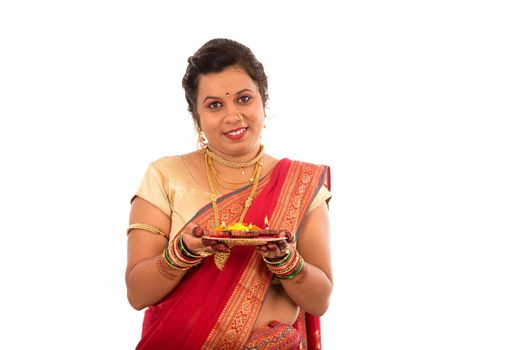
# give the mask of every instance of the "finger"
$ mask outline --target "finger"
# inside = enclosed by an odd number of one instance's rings
[[[278,246],[277,245],[273,243],[270,243],[266,246],[268,246],[268,248],[271,252],[275,252],[279,250]]]
[[[277,242],[278,248],[282,251],[287,249],[288,245],[286,241],[282,242]]]
[[[195,226],[196,228],[197,226],[197,225],[193,223],[189,223],[183,228],[184,232],[184,233],[192,235],[193,234],[192,232]]]
[[[205,248],[201,250],[197,253],[202,257],[207,257],[214,254],[216,252],[212,250],[214,249],[209,248]]]
[[[211,248],[216,251],[221,252],[225,252],[229,251],[229,247],[225,244],[221,243],[214,244]]]
[[[204,238],[202,240],[201,238],[202,244],[203,246],[207,247],[211,247],[219,243],[218,241],[210,239]]]
[[[295,235],[291,232],[289,231],[285,231],[286,241],[289,243],[293,243],[295,239]]]
[[[197,237],[201,237],[203,236],[205,231],[204,230],[201,226],[194,226],[192,230],[192,234]]]

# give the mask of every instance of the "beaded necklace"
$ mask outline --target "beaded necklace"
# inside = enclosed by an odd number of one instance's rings
[[[263,158],[263,154],[264,147],[262,144],[257,154],[254,158],[247,162],[238,163],[238,162],[229,161],[217,154],[212,151],[207,146],[204,150],[205,154],[224,166],[231,168],[240,169],[243,175],[245,174],[244,169],[253,165]]]

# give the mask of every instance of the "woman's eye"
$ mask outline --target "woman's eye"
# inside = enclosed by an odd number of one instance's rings
[[[221,105],[221,103],[219,102],[213,102],[207,106],[211,109],[216,109],[220,107]]]
[[[246,103],[250,101],[251,99],[251,97],[249,96],[241,96],[240,98],[239,96],[238,102],[241,103]]]

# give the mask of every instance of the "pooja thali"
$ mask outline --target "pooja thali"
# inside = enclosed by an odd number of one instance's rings
[[[202,239],[206,239],[218,241],[226,244],[230,246],[237,245],[264,245],[272,242],[285,241],[287,237],[278,235],[283,231],[279,230],[266,228],[267,229],[262,229],[254,225],[248,225],[236,223],[228,226],[223,225],[215,227],[214,229],[202,237]]]

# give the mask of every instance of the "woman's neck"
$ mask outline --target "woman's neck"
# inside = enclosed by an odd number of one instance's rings
[[[212,147],[208,146],[204,151],[205,153],[217,163],[225,167],[235,169],[249,168],[255,165],[259,161],[263,159],[264,153],[264,148],[261,144],[254,151],[244,154],[239,155],[225,154],[219,151]]]

